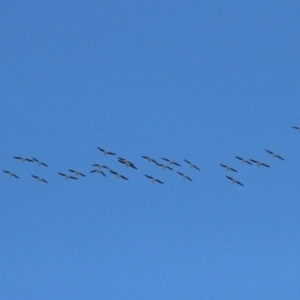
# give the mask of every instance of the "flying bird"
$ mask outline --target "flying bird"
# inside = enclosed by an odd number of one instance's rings
[[[244,186],[242,183],[228,176],[225,176],[230,180],[231,180],[234,185],[236,183],[242,186]]]
[[[5,170],[2,171],[6,173],[11,177],[14,177],[18,179],[19,179],[19,177],[13,173],[9,171]]]
[[[35,175],[31,175],[31,176],[39,181],[41,181],[45,183],[48,183],[46,180]]]
[[[100,151],[104,153],[104,155],[108,155],[106,154],[111,155],[115,155],[117,154],[109,151],[107,151],[99,147],[97,147]]]
[[[223,164],[220,164],[220,166],[223,166],[221,167],[226,168],[227,172],[230,171],[239,172],[233,168]]]
[[[98,169],[90,171],[90,173],[95,173],[95,172],[99,174],[101,173],[104,177],[105,176],[107,175],[102,171],[100,170],[102,169]]]
[[[75,173],[76,176],[81,175],[79,176],[85,177],[87,176],[82,173],[81,172],[69,169],[70,172]]]
[[[185,159],[184,160],[185,162],[189,164],[191,168],[194,168],[200,171],[200,167],[199,169],[196,165],[193,164],[189,161]]]
[[[14,156],[14,158],[22,161],[23,162],[27,161],[31,162],[35,162],[33,160],[26,158]]]
[[[72,179],[76,180],[79,178],[68,175],[58,172],[58,174],[65,177],[67,179],[65,180]]]
[[[95,173],[95,172],[99,174],[101,173],[104,177],[105,176],[107,175],[102,171],[100,171],[104,168],[105,169],[109,169],[108,167],[104,165],[95,164],[91,165],[94,166],[98,167],[98,169],[90,171],[90,173]]]
[[[252,165],[252,163],[251,163],[247,160],[237,156],[235,156],[236,158],[240,160],[244,163],[246,163],[250,165]]]
[[[91,166],[97,166],[100,171],[102,168],[109,169],[108,167],[104,165],[94,164]]]
[[[127,169],[128,166],[134,169],[137,169],[137,167],[131,162],[123,158],[119,157],[118,156],[118,161],[126,166]]]
[[[110,170],[108,170],[118,178],[116,179],[121,178],[127,180],[129,179],[127,178],[126,177],[122,175],[117,173],[117,172]]]
[[[157,182],[161,184],[165,184],[163,182],[158,179],[155,178],[151,176],[145,174],[146,177],[152,180],[152,183]]]
[[[182,173],[177,171],[177,173],[183,177],[184,180],[185,178],[189,180],[190,181],[192,181],[192,179],[186,175]]]
[[[145,159],[149,162],[153,162],[157,164],[157,162],[153,159],[147,156],[143,156],[141,157]]]
[[[166,158],[162,158],[163,160],[168,161],[171,166],[173,164],[176,165],[180,167],[180,164],[177,163]]]
[[[257,164],[257,167],[263,166],[267,167],[271,167],[270,166],[264,163],[251,159],[249,160]]]
[[[42,165],[46,167],[48,167],[48,165],[43,162],[42,162],[35,158],[32,158],[34,161],[38,163],[38,165]]]
[[[265,151],[272,155],[273,158],[277,158],[276,157],[282,160],[284,160],[282,157],[276,154],[269,150],[265,149]]]
[[[157,163],[156,164],[156,165],[162,167],[163,170],[167,169],[172,170],[174,170],[172,168],[166,165],[161,164]]]

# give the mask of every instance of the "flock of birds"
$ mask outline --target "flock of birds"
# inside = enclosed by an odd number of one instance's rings
[[[159,163],[154,159],[147,156],[142,156],[142,158],[155,165],[165,170],[169,170],[174,171],[173,166],[180,167],[182,166],[180,164],[167,158],[163,158],[161,159],[169,164]],[[93,164],[94,169],[89,172],[99,174],[106,176],[104,170],[108,171],[115,176],[124,180],[128,180],[128,178],[104,165],[97,164]],[[76,180],[80,177],[78,176],[85,177],[87,176],[81,172],[71,169],[67,170],[72,174],[67,174],[60,172],[57,173],[66,179]],[[248,160],[238,156],[234,157],[239,160],[244,164],[252,165],[256,163],[257,167],[261,167],[260,166],[269,168],[271,167],[267,164],[257,160],[251,159]],[[26,158],[18,156],[14,156],[14,160],[15,159],[25,162],[37,163],[39,166],[48,167],[47,164],[35,158]],[[124,165],[133,169],[137,170],[136,165],[130,161],[122,157],[118,157],[118,162]],[[149,175],[145,174],[145,177],[152,181],[152,183],[156,182],[161,184],[165,184],[161,180]],[[269,150],[265,149],[265,151],[273,157],[284,161],[283,157]],[[219,164],[228,172],[238,172],[237,170],[230,166],[223,164]],[[201,170],[198,166],[192,163],[188,160],[184,159],[185,163],[189,165],[191,169],[192,168],[199,171]],[[116,156],[116,153],[104,150],[103,148],[97,147],[104,155]],[[237,184],[241,186],[245,186],[241,182],[231,177],[226,175],[226,178],[230,180],[233,184]],[[30,175],[39,182],[48,183],[48,181],[36,175]],[[193,181],[189,176],[179,171],[176,171],[182,178],[191,181]],[[19,176],[12,172],[7,170],[2,171],[12,177],[19,179]],[[292,128],[298,130],[300,133],[300,127],[292,126]]]
[[[101,174],[106,177],[104,170],[108,171],[112,174],[121,179],[128,180],[128,178],[104,165],[97,164],[93,164],[94,169],[89,172],[94,173]],[[164,170],[166,169],[173,170],[172,165],[176,165],[176,166],[180,167],[181,165],[174,161],[170,160],[166,158],[161,159],[169,163],[169,165],[159,163],[155,160],[147,156],[141,156],[146,160],[153,163]],[[56,172],[67,180],[69,179],[76,180],[80,177],[78,176],[85,177],[87,176],[81,172],[71,169],[67,170],[72,174],[67,174],[60,172]],[[12,157],[23,162],[27,162],[36,163],[40,166],[48,167],[47,164],[35,158],[31,158],[33,159],[17,156]],[[136,165],[130,161],[122,157],[118,157],[118,162],[119,162],[127,167],[137,170]],[[97,147],[105,156],[107,155],[116,156],[116,153],[104,150],[103,148]],[[145,174],[145,177],[149,179],[153,182],[157,182],[161,184],[165,184],[162,181],[149,175]],[[19,179],[20,177],[12,172],[7,170],[2,171],[12,177]],[[36,175],[30,175],[35,179],[41,182],[48,183],[48,181]],[[177,171],[177,173],[185,179],[185,178],[192,182],[192,180],[190,177],[181,172]],[[189,161],[185,159],[184,161],[189,164],[191,168],[194,168],[200,171],[200,169]]]

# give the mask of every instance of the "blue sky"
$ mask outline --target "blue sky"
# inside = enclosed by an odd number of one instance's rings
[[[3,172],[0,178],[0,267],[0,298],[5,299],[268,299],[299,299],[300,206],[299,201],[300,155],[300,133],[290,127],[300,125],[299,55],[300,5],[298,1],[175,1],[30,1],[3,1],[0,5],[1,66],[0,81],[1,169],[15,172],[21,179],[11,178]],[[143,154],[160,161],[164,156],[181,164],[172,171],[163,170],[141,158]],[[128,177],[128,181],[117,179],[106,171],[106,177],[90,173],[95,163],[102,164]],[[96,147],[104,148],[135,163],[138,170],[126,168],[113,156],[104,156]],[[66,180],[56,172],[68,173],[68,169],[77,169],[88,176],[77,180]],[[270,168],[243,165],[235,155],[265,162]],[[13,156],[35,157],[47,163],[48,168],[16,160]],[[264,149],[269,149],[284,157],[285,161],[272,158]],[[183,159],[188,159],[201,168],[201,172],[189,168]],[[220,167],[220,163],[234,167],[238,173],[227,172]],[[144,174],[159,178],[165,185],[150,182]],[[230,176],[243,183],[244,187],[231,183],[224,175]],[[43,176],[50,184],[35,181],[30,175]],[[183,180],[176,171],[186,173],[194,181]]]

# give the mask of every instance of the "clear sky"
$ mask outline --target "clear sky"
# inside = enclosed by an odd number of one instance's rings
[[[300,247],[300,202],[300,133],[290,126],[300,126],[300,79],[299,1],[1,1],[0,6],[0,83],[1,168],[0,187],[0,299],[14,299],[223,299],[300,299]],[[143,154],[163,163],[162,157],[173,160],[182,166],[166,171],[143,159]],[[127,177],[128,181],[118,179],[106,169],[106,176],[90,173],[95,163],[103,164]],[[78,180],[66,180],[56,172],[69,173],[68,169],[78,170],[86,175]],[[34,163],[17,161],[13,156],[34,157],[46,163],[48,168]],[[234,156],[261,161],[268,164],[270,168],[244,164]],[[126,168],[116,158],[123,157],[133,162],[138,169]],[[117,156],[104,156],[96,147],[115,152]],[[286,160],[271,157],[264,149],[272,150]],[[160,179],[164,184],[152,183],[144,174]],[[232,166],[239,172],[227,172],[220,164]],[[196,164],[202,171],[189,167],[184,158]],[[7,170],[19,175],[18,180],[1,171]],[[39,182],[30,175],[38,175],[50,183]],[[193,181],[181,178],[177,171],[187,174]],[[232,184],[226,175],[245,185]]]

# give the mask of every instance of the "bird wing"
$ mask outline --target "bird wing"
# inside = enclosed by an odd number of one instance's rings
[[[255,163],[258,163],[258,161],[251,159],[249,160],[253,162]]]

